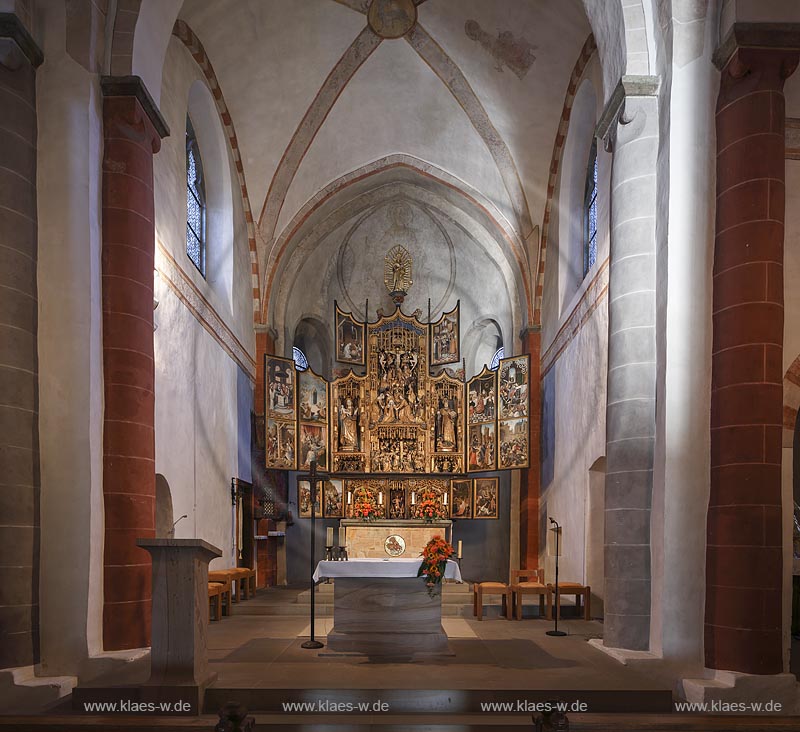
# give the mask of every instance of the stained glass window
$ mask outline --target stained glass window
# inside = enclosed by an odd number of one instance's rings
[[[293,347],[293,359],[295,364],[296,370],[301,371],[306,371],[309,367],[308,361],[303,351],[296,347]]]
[[[204,277],[206,273],[205,268],[206,258],[205,253],[206,202],[202,163],[195,133],[190,119],[187,115],[186,125],[187,207],[186,250],[189,258]]]
[[[583,272],[585,276],[595,263],[597,256],[597,206],[598,184],[598,169],[596,139],[592,142],[586,179],[584,206],[584,265]]]
[[[493,371],[498,369],[500,360],[504,358],[504,348],[502,345],[495,353],[493,357],[489,368]]]

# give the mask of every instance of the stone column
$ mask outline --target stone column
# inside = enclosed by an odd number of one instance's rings
[[[37,124],[35,89],[36,69],[43,61],[42,54],[16,15],[0,12],[0,189],[0,466],[0,662],[0,668],[27,666],[39,663],[39,504],[40,494],[38,427],[37,291],[37,221],[36,166]]]
[[[521,335],[523,353],[530,355],[529,393],[530,397],[529,412],[529,468],[521,471],[520,492],[520,541],[519,548],[520,568],[530,569],[539,567],[539,536],[540,456],[541,403],[540,355],[541,345],[541,327],[533,327],[524,331]]]
[[[705,661],[707,668],[758,674],[779,674],[783,669],[782,634],[782,398],[784,187],[784,81],[796,68],[799,53],[761,33],[745,46],[735,32],[715,58],[722,70],[716,116],[717,142],[717,209],[714,259],[711,427],[711,487],[707,523],[705,638]]]
[[[604,561],[605,585],[604,647],[628,650],[649,650],[650,640],[651,589],[651,516],[656,416],[656,171],[659,141],[657,82],[650,77],[623,77],[601,121],[612,151],[608,371]]]
[[[154,248],[153,154],[159,151],[161,138],[169,132],[155,105],[138,77],[106,77],[102,78],[104,135],[102,202],[102,283],[103,299],[104,431],[103,483],[105,515],[103,644],[106,651],[144,647],[150,645],[151,593],[151,567],[149,554],[136,546],[136,539],[155,536],[153,284]]]

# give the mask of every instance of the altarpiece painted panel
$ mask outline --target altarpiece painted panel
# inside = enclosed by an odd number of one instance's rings
[[[266,464],[267,468],[296,469],[296,424],[297,420],[296,397],[296,375],[294,361],[287,359],[268,355],[265,359],[265,376],[266,454]]]
[[[529,357],[525,355],[501,360],[498,369],[498,429],[499,433],[498,460],[500,469],[527,468],[529,459]]]
[[[460,337],[460,302],[451,312],[444,313],[437,322],[430,324],[431,332],[431,365],[434,366],[452,363],[460,361],[459,341]]]
[[[328,471],[328,382],[323,378],[308,369],[297,374],[299,399],[298,470],[309,470],[311,461],[316,460],[318,470]]]
[[[497,408],[496,389],[497,378],[496,373],[484,366],[482,372],[467,383],[467,418],[468,422],[467,455],[467,472],[484,472],[496,469],[497,440],[496,416]]]
[[[354,318],[351,313],[341,310],[336,302],[334,302],[335,332],[335,343],[336,361],[357,365],[364,365],[365,359],[365,325]]]

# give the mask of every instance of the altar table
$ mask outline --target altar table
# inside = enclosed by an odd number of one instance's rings
[[[417,653],[440,653],[448,651],[447,638],[441,623],[441,589],[437,587],[432,598],[422,577],[417,577],[421,559],[364,559],[345,561],[320,561],[314,574],[315,583],[325,578],[334,578],[334,625],[328,636],[328,648],[335,651],[361,653],[372,656],[410,657]],[[444,577],[462,581],[458,563],[448,560]]]

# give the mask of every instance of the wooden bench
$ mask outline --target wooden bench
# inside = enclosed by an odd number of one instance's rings
[[[502,595],[502,611],[508,620],[511,620],[512,606],[513,606],[511,588],[507,584],[500,582],[483,582],[473,584],[473,613],[479,621],[482,620],[483,612],[483,595]]]
[[[581,598],[584,598],[584,620],[591,620],[591,609],[590,605],[591,591],[590,585],[584,586],[579,583],[569,582],[558,582],[558,595],[556,611],[560,619],[561,615],[560,610],[562,595],[574,595],[576,608],[579,612],[581,605]],[[548,584],[551,593],[555,594],[555,585]],[[552,620],[552,606],[549,616]]]
[[[217,584],[221,586],[222,608],[222,616],[231,616],[232,590],[232,585],[230,580],[223,582],[219,580],[215,580],[208,583],[211,584]]]
[[[249,599],[251,594],[255,595],[256,573],[255,569],[243,568],[229,568],[221,570],[209,570],[209,581],[226,583],[230,582],[232,591],[231,595],[233,602],[238,602]]]
[[[224,588],[223,584],[212,582],[208,582],[208,595],[211,607],[213,608],[213,612],[210,612],[209,617],[210,621],[217,621],[221,620],[222,614],[222,596]]]

